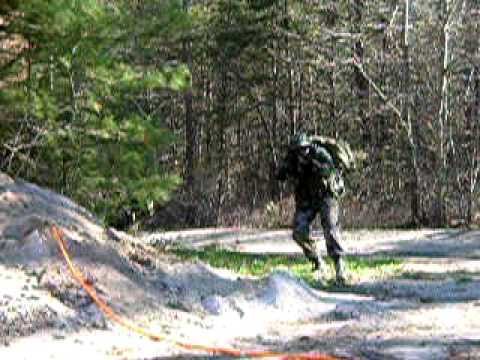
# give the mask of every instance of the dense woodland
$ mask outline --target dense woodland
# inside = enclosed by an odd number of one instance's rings
[[[358,169],[347,177],[348,192],[343,201],[345,226],[442,226],[479,223],[480,117],[480,4],[479,0],[340,0],[336,1],[252,0],[116,0],[2,0],[0,4],[0,170],[68,195],[110,223],[122,227],[133,221],[152,226],[173,227],[227,225],[275,226],[289,224],[292,208],[291,188],[275,180],[274,173],[292,136],[300,130],[347,139],[359,157]]]

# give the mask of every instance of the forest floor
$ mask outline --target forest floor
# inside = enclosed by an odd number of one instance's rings
[[[174,244],[189,248],[200,248],[215,245],[243,253],[300,255],[287,230],[271,231],[236,229],[193,230],[131,237],[102,227],[90,213],[62,196],[21,181],[14,181],[0,173],[0,359],[61,359],[68,358],[157,360],[210,359],[228,359],[180,348],[168,341],[156,342],[132,333],[106,319],[91,300],[70,275],[49,230],[53,224],[62,228],[75,263],[102,298],[119,314],[151,331],[181,342],[214,346],[294,352],[319,352],[349,359],[480,359],[480,232],[459,230],[375,231],[364,230],[344,232],[344,244],[349,256],[369,259],[386,256],[401,260],[401,271],[374,277],[352,277],[347,286],[314,289],[287,271],[279,269],[261,278],[236,274],[228,270],[215,268],[198,261],[186,261],[163,249]]]

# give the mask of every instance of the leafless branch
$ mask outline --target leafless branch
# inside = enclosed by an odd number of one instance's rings
[[[396,6],[392,14],[392,16],[389,23],[387,31],[389,35],[391,34],[391,30],[393,27],[394,22],[397,15],[400,7],[399,4],[396,4]]]
[[[352,64],[356,67],[363,77],[367,80],[369,84],[375,92],[381,99],[397,116],[402,122],[402,126],[407,124],[403,124],[401,111],[392,103],[391,99],[388,98],[379,86],[376,85],[372,78],[368,75],[364,69],[362,64],[357,60],[354,58],[352,62]]]

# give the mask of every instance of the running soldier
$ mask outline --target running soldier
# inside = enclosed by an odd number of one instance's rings
[[[308,260],[312,261],[313,269],[321,276],[325,274],[325,265],[320,255],[317,242],[310,235],[310,227],[318,212],[320,218],[326,243],[327,253],[334,261],[337,283],[345,283],[344,266],[342,259],[343,250],[340,244],[339,217],[339,199],[344,193],[344,184],[342,176],[342,172],[353,167],[353,157],[348,144],[330,138],[319,136],[307,136],[303,132],[294,137],[289,147],[288,152],[277,173],[277,179],[281,181],[289,180],[293,182],[295,189],[295,212],[293,224],[293,239],[300,246]]]

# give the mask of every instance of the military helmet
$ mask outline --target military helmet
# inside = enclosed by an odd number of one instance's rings
[[[297,147],[305,147],[311,145],[310,141],[307,135],[307,134],[302,132],[295,135],[292,140],[292,146]]]

